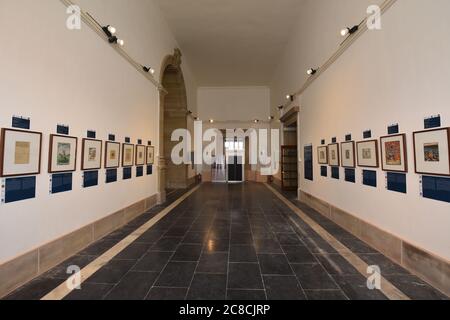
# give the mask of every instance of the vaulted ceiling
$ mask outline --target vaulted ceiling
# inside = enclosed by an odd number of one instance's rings
[[[278,61],[283,52],[302,5],[303,0],[155,0],[160,7],[166,19],[193,71],[200,86],[227,86],[268,85]]]

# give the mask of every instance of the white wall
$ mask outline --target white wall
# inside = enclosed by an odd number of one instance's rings
[[[315,148],[320,145],[321,139],[326,139],[328,144],[333,136],[342,142],[346,134],[351,133],[355,140],[361,140],[364,129],[372,129],[375,138],[386,135],[387,125],[399,122],[401,132],[407,134],[409,169],[407,177],[408,191],[406,195],[385,190],[384,172],[378,169],[378,185],[376,189],[362,186],[361,168],[357,169],[357,183],[353,184],[344,182],[341,168],[341,181],[320,177],[320,168],[315,157],[315,180],[311,182],[301,179],[301,189],[404,239],[409,242],[428,250],[446,259],[450,259],[450,204],[426,199],[420,197],[419,175],[414,173],[412,132],[423,130],[423,119],[430,115],[441,114],[444,126],[450,126],[450,94],[448,87],[450,80],[450,44],[447,40],[450,33],[450,22],[448,18],[450,2],[446,0],[423,1],[419,0],[399,0],[383,17],[383,30],[366,33],[329,69],[312,84],[298,102],[301,106],[300,119],[300,146],[312,143]],[[298,62],[294,55],[303,42],[294,37],[282,65],[296,64],[305,67],[314,63],[322,62],[323,59]],[[295,70],[283,77],[281,70],[275,82],[283,83],[286,88],[300,87],[302,82],[294,76]],[[336,7],[334,12],[328,12],[330,16],[346,16],[346,12]],[[326,39],[332,43],[332,38],[318,32],[315,39]],[[345,2],[352,3],[359,9],[360,0]],[[328,9],[323,0],[317,8]],[[337,26],[329,32],[338,32]],[[359,16],[364,17],[364,9]]]
[[[229,121],[233,122],[240,121],[245,121],[249,122],[257,119],[263,121],[267,120],[270,114],[270,91],[268,87],[200,87],[198,90],[198,116],[203,120],[213,119],[219,121]]]
[[[100,171],[98,188],[81,189],[82,175],[79,162],[74,177],[72,192],[49,196],[49,177],[47,169],[49,134],[54,133],[58,123],[70,125],[70,134],[83,139],[88,129],[96,130],[98,139],[106,140],[109,133],[116,134],[117,141],[123,142],[127,135],[136,144],[137,139],[150,140],[157,146],[159,130],[159,93],[155,87],[84,24],[81,31],[69,31],[65,26],[66,8],[59,0],[0,0],[0,37],[3,42],[0,54],[0,127],[10,127],[13,114],[31,117],[32,130],[43,132],[42,161],[42,173],[37,178],[37,194],[35,199],[9,204],[0,204],[0,264],[32,249],[104,217],[145,198],[157,193],[156,169],[152,176],[123,181],[120,168],[117,183],[105,185],[105,170]],[[172,53],[177,45],[159,11],[151,0],[80,0],[79,4],[102,23],[114,25],[118,30],[118,34],[126,41],[125,50],[137,60],[156,69],[155,76],[158,80],[163,57]],[[185,60],[183,70],[187,84],[189,109],[196,110],[196,84]]]

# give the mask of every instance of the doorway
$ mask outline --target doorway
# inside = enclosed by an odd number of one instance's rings
[[[174,54],[166,57],[162,65],[160,81],[164,89],[160,93],[160,147],[159,152],[160,156],[159,163],[159,191],[161,199],[163,201],[168,190],[188,188],[188,165],[175,165],[171,159],[171,154],[173,147],[179,142],[172,142],[171,137],[174,130],[179,129],[187,129],[187,121],[188,117],[186,88],[183,73],[181,69],[181,51],[176,48]]]

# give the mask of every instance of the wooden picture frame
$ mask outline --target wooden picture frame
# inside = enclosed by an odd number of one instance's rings
[[[344,168],[352,169],[356,168],[356,150],[355,143],[356,142],[352,141],[341,142],[341,166]],[[348,160],[346,156],[346,154],[347,156],[347,151],[351,152],[350,158]],[[346,148],[348,144],[349,146],[350,144],[350,148]],[[347,161],[351,161],[348,164]]]
[[[126,143],[122,144],[122,167],[127,168],[125,167],[130,167],[134,166],[135,154],[135,145],[133,144]],[[132,154],[130,155],[128,154],[128,150],[129,150],[131,149]]]
[[[42,145],[42,132],[37,132],[24,130],[1,128],[0,151],[0,177],[14,177],[32,175],[37,175],[41,173]],[[34,137],[34,141],[31,141],[31,137],[26,141],[17,141],[14,145],[14,161],[7,157],[12,156],[13,152],[8,152],[11,147],[8,142],[7,139],[8,134],[14,134],[26,136],[29,135]],[[22,151],[26,152],[25,159],[16,153],[18,147],[17,142],[22,142],[23,146],[21,147]],[[33,154],[33,149],[37,154],[35,157],[34,166],[30,164],[28,169],[25,168],[27,164],[27,159],[30,163],[32,161],[31,157]],[[38,143],[38,146],[31,147],[32,142]],[[22,159],[18,165],[18,157]],[[11,166],[16,168],[7,168]],[[27,149],[24,151],[23,148]]]
[[[338,143],[328,144],[328,160],[329,166],[336,167],[340,166],[340,154],[339,145]],[[333,151],[336,153],[334,157],[333,156]]]
[[[318,156],[318,163],[321,165],[328,165],[328,146],[320,146],[317,148]],[[323,154],[325,155],[325,159],[323,161],[322,158],[324,158],[320,156]]]
[[[65,173],[72,172],[76,171],[77,165],[78,138],[70,136],[54,134],[51,134],[50,137],[49,151],[48,168],[48,172],[52,174],[55,173]],[[55,142],[59,143],[55,151]],[[70,144],[70,148],[71,149],[67,150],[67,144]],[[72,154],[72,147],[74,147],[74,151]],[[63,142],[57,142],[57,140],[61,141]],[[70,153],[67,155],[67,151]],[[56,159],[54,157],[56,153]],[[60,169],[56,168],[60,166]]]
[[[144,166],[146,162],[146,147],[143,145],[136,145],[135,150],[135,162],[136,166]],[[142,156],[141,158],[139,157],[140,153],[141,152],[142,152]]]
[[[116,169],[120,167],[121,156],[120,143],[117,142],[107,141],[105,143],[104,167],[107,169]],[[109,161],[115,161],[114,159],[112,160],[110,158],[111,152],[111,146],[116,146],[116,147],[114,151],[118,153],[116,155],[117,161],[117,165],[113,165],[109,164]]]
[[[365,141],[360,141],[356,143],[356,145],[357,163],[358,167],[369,168],[379,168],[379,157],[378,140],[363,140]],[[370,160],[368,159],[364,159],[362,155],[365,151],[360,149],[362,145],[372,145],[370,146],[370,150],[371,152],[372,150],[375,155],[375,160],[371,162],[373,163],[372,165],[367,163],[365,164],[361,161],[366,160]]]
[[[146,164],[149,165],[154,165],[155,159],[155,147],[153,146],[147,146],[146,149]],[[150,152],[151,150],[151,154]],[[151,155],[153,156],[150,156]]]
[[[82,150],[81,165],[81,169],[82,171],[93,170],[100,170],[102,166],[103,141],[95,139],[84,138],[82,141]],[[97,166],[89,166],[88,163],[90,161],[91,153],[90,155],[91,150],[90,150],[86,153],[86,148],[89,143],[94,143],[99,144],[101,145],[96,147],[100,150],[97,150],[95,156],[95,157],[99,157]],[[85,158],[86,154],[87,155],[88,159]]]
[[[407,143],[406,134],[396,134],[385,136],[380,138],[380,143],[381,165],[383,171],[390,172],[397,172],[408,173]],[[387,143],[393,144],[388,151]],[[401,166],[396,169],[395,166]]]
[[[448,128],[439,128],[430,130],[418,131],[413,133],[414,156],[415,170],[416,174],[438,176],[450,176],[450,127]],[[430,161],[426,160],[433,157],[427,157],[425,147],[430,149],[429,153],[437,152],[437,162],[434,158]],[[424,138],[418,137],[422,135],[429,135],[428,141],[426,144]],[[440,161],[443,163],[440,168],[436,168]],[[420,143],[421,148],[417,147]],[[440,137],[437,133],[441,133]],[[429,147],[425,145],[429,143]],[[419,151],[423,149],[423,153]],[[432,147],[436,150],[431,150]],[[444,148],[441,147],[443,143]],[[419,159],[425,159],[422,161]]]

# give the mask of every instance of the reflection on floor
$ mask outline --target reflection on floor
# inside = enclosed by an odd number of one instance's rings
[[[367,279],[361,274],[323,239],[301,220],[263,184],[250,183],[241,185],[205,184],[147,232],[82,284],[81,289],[72,292],[64,299],[118,299],[153,300],[157,299],[222,300],[256,300],[387,299],[380,291],[367,289]],[[285,194],[293,203],[367,263],[380,266],[383,276],[411,299],[447,299],[441,293],[408,272],[312,209],[295,201],[293,194]],[[76,265],[83,268],[162,210],[164,206],[155,208],[125,227],[104,238],[77,255],[11,294],[6,299],[40,299],[65,281],[69,276],[66,272],[68,266]],[[169,203],[181,195],[183,191],[178,191],[170,194]],[[289,217],[296,218],[296,226],[292,223]]]

